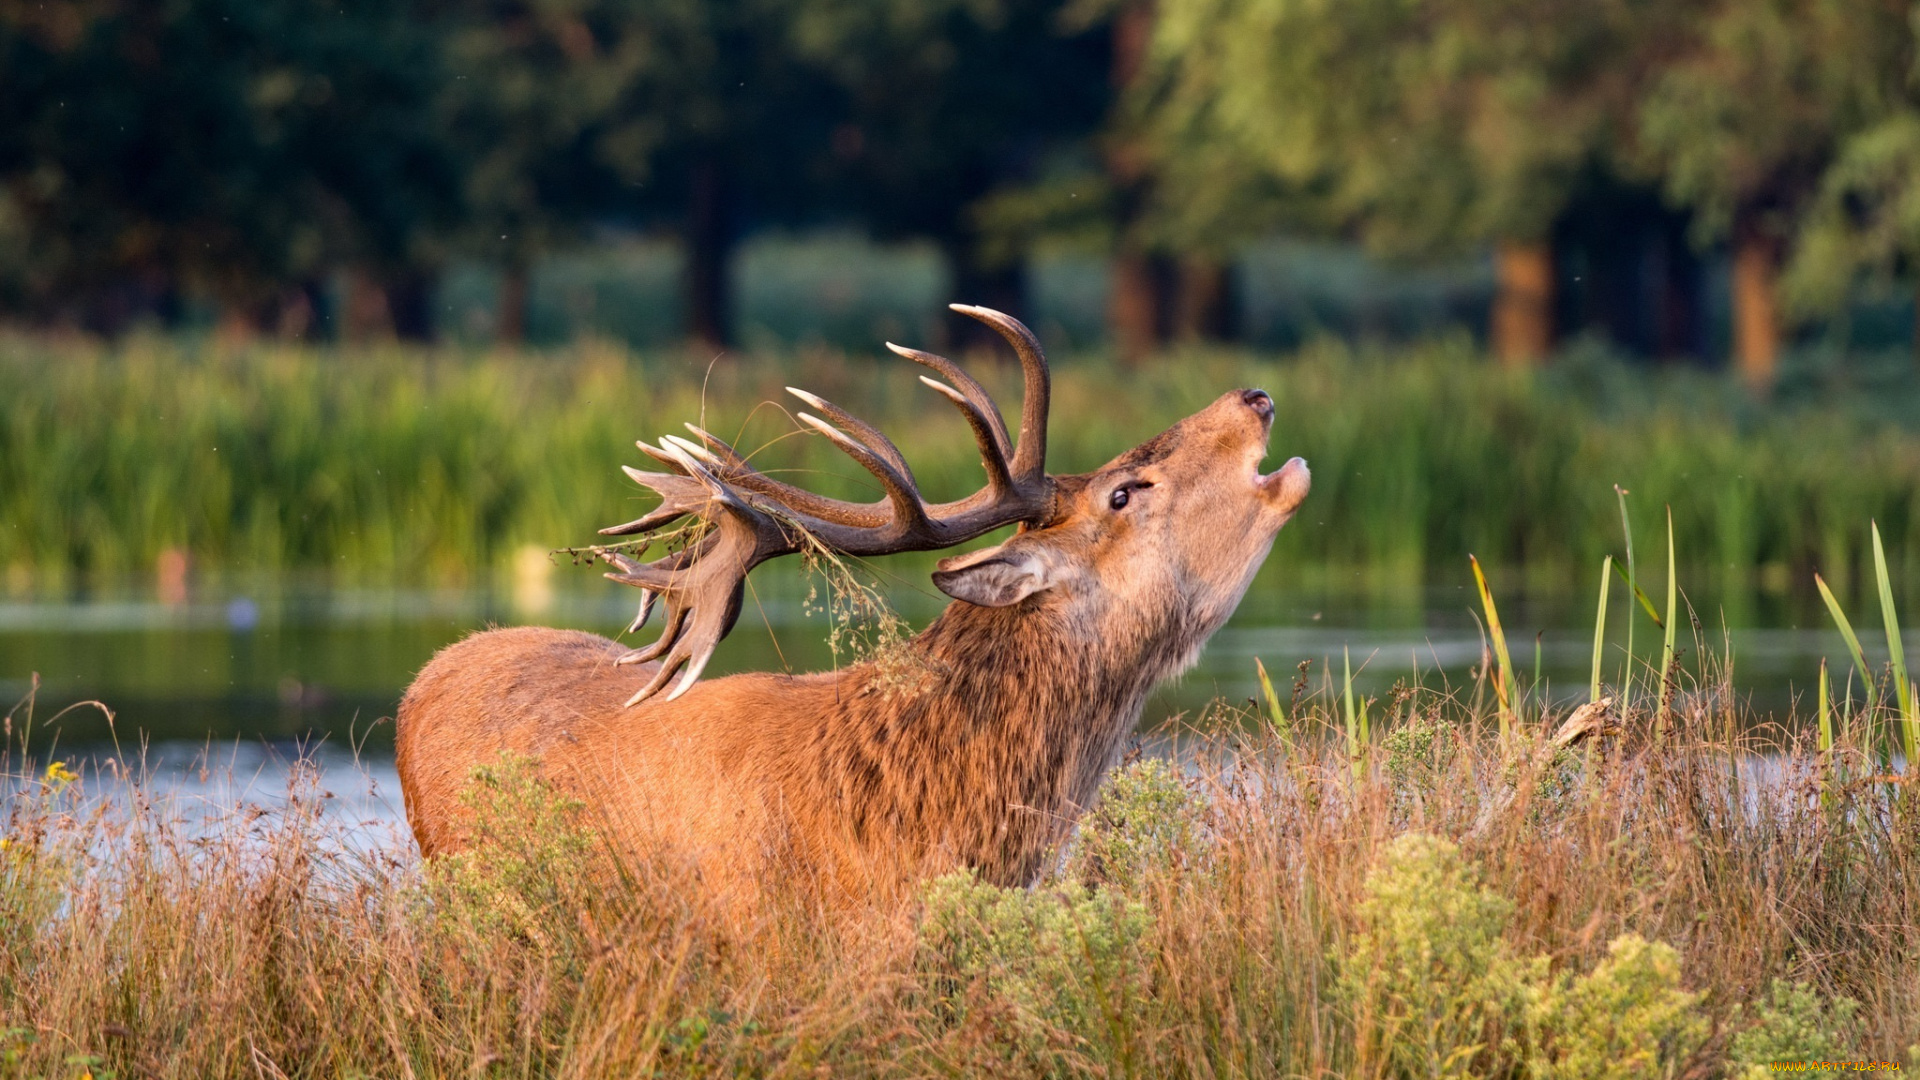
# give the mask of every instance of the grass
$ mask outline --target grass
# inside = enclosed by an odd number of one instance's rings
[[[1838,717],[1829,746],[1740,716],[1741,702],[1711,661],[1634,696],[1643,706],[1595,727],[1583,747],[1553,737],[1564,715],[1518,696],[1506,738],[1484,686],[1398,686],[1369,731],[1356,730],[1350,680],[1295,700],[1285,728],[1258,714],[1223,711],[1170,735],[1173,765],[1152,756],[1119,769],[1048,879],[1033,890],[999,890],[959,874],[928,883],[912,907],[822,913],[789,896],[747,927],[732,926],[669,854],[627,859],[607,849],[582,811],[511,759],[477,773],[469,790],[480,823],[476,850],[423,868],[409,850],[348,846],[310,772],[267,808],[190,806],[130,790],[113,772],[12,760],[0,863],[0,1076],[818,1076],[1748,1076],[1774,1058],[1848,1057],[1914,1064],[1920,1029],[1920,814],[1871,741],[1891,707]]]
[[[163,551],[186,551],[198,573],[312,570],[343,580],[465,581],[505,572],[521,548],[577,545],[641,505],[616,465],[641,462],[632,440],[676,431],[689,419],[764,451],[758,459],[843,495],[871,486],[858,470],[771,406],[787,383],[811,388],[871,419],[897,439],[936,498],[972,490],[979,468],[965,428],[896,361],[817,350],[719,359],[591,345],[520,354],[457,350],[233,348],[197,339],[136,339],[114,346],[0,338],[0,586],[56,590],[118,575],[151,576]],[[1316,490],[1302,517],[1280,537],[1277,560],[1293,573],[1394,586],[1463,581],[1465,552],[1571,591],[1574,573],[1616,547],[1612,484],[1628,488],[1637,507],[1674,506],[1674,540],[1702,581],[1732,594],[1804,580],[1816,567],[1843,596],[1866,598],[1872,563],[1855,525],[1877,519],[1896,581],[1920,581],[1904,569],[1920,565],[1920,433],[1871,413],[1897,393],[1815,392],[1763,409],[1714,377],[1639,373],[1574,356],[1538,376],[1497,370],[1461,341],[1386,351],[1312,347],[1293,354],[1181,351],[1139,371],[1118,372],[1101,359],[1066,356],[1057,361],[1052,464],[1061,472],[1091,468],[1230,388],[1261,384],[1279,401],[1274,452],[1310,458]],[[977,363],[1009,409],[1018,398],[1015,371]]]

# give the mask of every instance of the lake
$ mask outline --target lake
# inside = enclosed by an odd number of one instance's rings
[[[617,634],[634,611],[635,591],[603,582],[591,569],[549,565],[544,558],[483,588],[342,588],[299,576],[236,578],[160,597],[149,582],[58,596],[28,595],[0,601],[0,691],[10,704],[26,696],[32,674],[40,675],[35,746],[84,750],[106,744],[117,733],[121,743],[327,745],[378,759],[391,753],[393,709],[407,681],[437,648],[485,626],[539,623]],[[1284,696],[1302,660],[1312,660],[1315,685],[1329,666],[1336,680],[1349,654],[1360,693],[1377,695],[1417,672],[1428,685],[1469,685],[1482,655],[1477,599],[1468,584],[1384,593],[1345,588],[1321,575],[1310,585],[1288,581],[1284,567],[1268,566],[1194,671],[1158,692],[1142,718],[1149,726],[1181,712],[1192,715],[1217,698],[1240,703],[1259,694],[1253,659],[1262,659]],[[1801,599],[1745,597],[1730,630],[1737,686],[1760,712],[1783,716],[1813,686],[1822,655],[1843,668],[1845,648],[1820,611]],[[786,566],[759,571],[739,625],[717,653],[709,674],[752,669],[817,670],[834,666],[820,602],[807,602],[808,579]],[[1516,585],[1498,589],[1502,615],[1518,673],[1529,681],[1536,662],[1556,701],[1584,695],[1592,658],[1592,597]],[[932,618],[944,601],[928,586],[922,566],[882,584],[892,604],[917,626]],[[1624,657],[1625,599],[1615,588],[1606,671],[1614,678]],[[1644,661],[1657,658],[1659,631],[1638,613],[1634,651]],[[118,714],[113,731],[95,708],[74,709],[47,731],[47,717],[86,698],[103,701]],[[1878,611],[1856,605],[1853,615],[1872,654]],[[1702,615],[1708,647],[1721,647],[1720,620]],[[1682,663],[1692,659],[1691,631],[1682,627]]]
[[[341,588],[298,575],[237,578],[160,596],[150,582],[58,596],[19,596],[0,602],[0,690],[9,705],[25,697],[36,672],[34,755],[105,759],[116,746],[127,761],[141,760],[169,793],[212,812],[284,798],[288,767],[305,756],[321,770],[330,815],[372,847],[405,842],[399,790],[392,766],[392,713],[405,684],[437,648],[486,626],[539,623],[617,634],[633,612],[634,591],[602,582],[592,570],[552,565],[544,557],[483,588]],[[1477,598],[1468,584],[1384,592],[1345,587],[1320,575],[1305,585],[1269,565],[1191,674],[1159,690],[1142,715],[1145,728],[1220,700],[1243,704],[1259,694],[1253,659],[1261,658],[1284,697],[1301,661],[1312,661],[1313,685],[1351,658],[1358,692],[1377,696],[1417,673],[1426,685],[1470,686],[1482,657]],[[1734,652],[1736,685],[1758,712],[1783,719],[1811,693],[1821,656],[1844,668],[1844,644],[1808,598],[1746,596],[1734,606],[1741,619],[1724,633]],[[755,575],[747,609],[708,671],[831,668],[822,604],[806,597],[811,582],[791,567],[770,567]],[[1592,596],[1515,585],[1497,589],[1516,667],[1529,682],[1536,660],[1554,701],[1585,699],[1592,650]],[[917,565],[883,584],[893,606],[919,626],[943,604]],[[1614,590],[1606,670],[1612,679],[1624,658],[1625,602]],[[1658,630],[1639,613],[1634,650],[1643,661],[1657,660]],[[1855,603],[1854,617],[1875,663],[1878,611]],[[86,699],[102,701],[116,712],[112,726],[91,706],[58,712]],[[15,746],[28,719],[19,707],[11,720]],[[1692,660],[1691,632],[1682,629],[1682,664]],[[1920,630],[1904,637],[1913,653]],[[1722,646],[1717,624],[1708,646]]]

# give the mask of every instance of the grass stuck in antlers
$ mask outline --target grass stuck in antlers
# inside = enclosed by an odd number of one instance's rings
[[[1836,705],[1831,741],[1746,722],[1730,686],[1682,660],[1625,711],[1555,709],[1518,678],[1504,720],[1489,680],[1451,690],[1405,684],[1382,701],[1353,701],[1351,683],[1269,694],[1262,716],[1221,709],[1120,768],[1043,884],[1006,891],[959,874],[927,883],[913,908],[822,914],[797,901],[733,929],[671,856],[619,858],[600,843],[581,807],[540,785],[523,761],[503,760],[472,778],[480,841],[472,852],[421,867],[405,843],[368,849],[346,843],[313,774],[296,772],[283,798],[220,815],[158,797],[128,798],[121,781],[81,766],[11,767],[0,859],[0,1075],[13,1076],[1247,1076],[1751,1076],[1777,1059],[1911,1060],[1920,1032],[1920,809],[1873,739],[1887,711]],[[1650,680],[1658,668],[1645,657],[1623,670]]]

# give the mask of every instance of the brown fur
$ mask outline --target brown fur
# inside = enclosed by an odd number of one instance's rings
[[[692,857],[714,889],[747,898],[771,875],[808,877],[829,896],[889,890],[928,872],[968,865],[999,884],[1029,883],[1111,767],[1154,684],[1190,666],[1208,637],[1228,618],[1309,483],[1303,463],[1261,477],[1270,408],[1238,390],[1090,475],[1060,478],[1053,519],[996,547],[945,561],[935,582],[959,599],[882,670],[871,662],[826,675],[741,674],[699,683],[678,700],[621,705],[655,673],[655,665],[614,666],[624,647],[591,634],[539,628],[496,629],[470,637],[438,653],[409,688],[398,713],[398,765],[410,820],[424,854],[457,848],[464,825],[457,796],[471,770],[508,750],[539,757],[547,777],[575,792],[637,850],[665,843]],[[1112,510],[1112,491],[1130,483],[1129,505]]]

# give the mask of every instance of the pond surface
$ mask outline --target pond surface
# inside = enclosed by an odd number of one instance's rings
[[[303,760],[317,770],[324,814],[347,844],[372,852],[410,848],[392,760],[392,713],[407,682],[438,648],[490,625],[545,624],[617,634],[632,615],[635,594],[584,570],[550,566],[542,556],[491,587],[458,589],[340,588],[297,575],[208,584],[162,597],[150,582],[77,594],[0,599],[0,708],[25,700],[37,673],[30,758],[78,759],[83,774],[113,776],[122,761],[141,771],[188,816],[203,812],[211,823],[251,807],[271,812],[286,800],[292,764]],[[1141,719],[1147,729],[1220,700],[1242,705],[1259,694],[1253,659],[1263,660],[1284,697],[1305,660],[1316,689],[1350,657],[1358,694],[1379,695],[1417,675],[1425,685],[1472,688],[1483,655],[1476,594],[1466,585],[1382,593],[1319,582],[1305,585],[1270,563],[1192,673],[1157,692]],[[1785,721],[1805,712],[1821,657],[1844,670],[1845,646],[1812,598],[1746,595],[1727,605],[1729,629],[1702,630],[1709,651],[1733,650],[1735,684],[1758,714]],[[775,565],[756,574],[741,622],[717,653],[709,673],[762,669],[820,670],[834,666],[822,607],[803,574]],[[1516,666],[1526,684],[1537,665],[1552,701],[1584,700],[1592,661],[1592,595],[1495,583]],[[893,606],[917,628],[946,602],[927,585],[926,567],[892,567],[882,587]],[[1616,680],[1625,657],[1626,603],[1616,588],[1610,607],[1605,677]],[[1873,664],[1885,662],[1874,604],[1849,603]],[[1635,654],[1657,663],[1658,630],[1636,612]],[[15,705],[8,728],[13,770],[30,709]],[[1699,649],[1683,626],[1681,663],[1693,669]],[[1907,630],[1909,664],[1920,668],[1920,630]],[[115,711],[111,726],[102,711],[83,702],[100,701]],[[1701,609],[1719,611],[1716,598],[1693,598]]]
[[[405,685],[436,649],[483,626],[539,623],[617,634],[633,613],[634,591],[602,582],[591,572],[560,566],[487,589],[334,588],[292,576],[201,587],[162,601],[149,584],[77,595],[0,600],[0,692],[8,706],[26,696],[35,672],[41,680],[33,711],[35,750],[90,751],[118,737],[123,750],[145,743],[178,758],[181,746],[252,744],[292,757],[299,747],[325,746],[376,762],[391,755],[393,710]],[[1313,661],[1313,685],[1350,655],[1360,693],[1378,695],[1417,672],[1427,685],[1470,686],[1482,656],[1476,597],[1468,585],[1385,595],[1290,584],[1270,565],[1191,674],[1158,692],[1142,719],[1149,726],[1220,699],[1241,704],[1259,694],[1253,659],[1263,660],[1284,697],[1301,661]],[[1723,632],[1735,655],[1735,682],[1757,710],[1784,720],[1797,695],[1810,695],[1822,655],[1844,668],[1844,645],[1817,612],[1783,599],[1741,604],[1742,622]],[[759,572],[739,625],[715,658],[709,674],[755,669],[819,670],[835,665],[825,641],[826,617],[801,574]],[[1585,695],[1591,661],[1593,601],[1514,587],[1501,590],[1501,611],[1518,671],[1529,681],[1536,662],[1556,701]],[[890,601],[918,627],[942,604],[920,569],[885,584]],[[1624,660],[1625,603],[1616,588],[1605,671],[1612,681]],[[1638,656],[1657,659],[1658,630],[1641,614],[1635,631]],[[117,715],[112,729],[97,709],[78,707],[47,726],[60,710],[90,698],[106,703]],[[1864,637],[1878,640],[1876,610],[1855,613]],[[1692,632],[1682,628],[1683,664],[1693,663]],[[1723,648],[1720,627],[1704,631],[1713,650]],[[1920,666],[1920,630],[1905,637]],[[18,708],[13,719],[16,743],[27,712]]]

